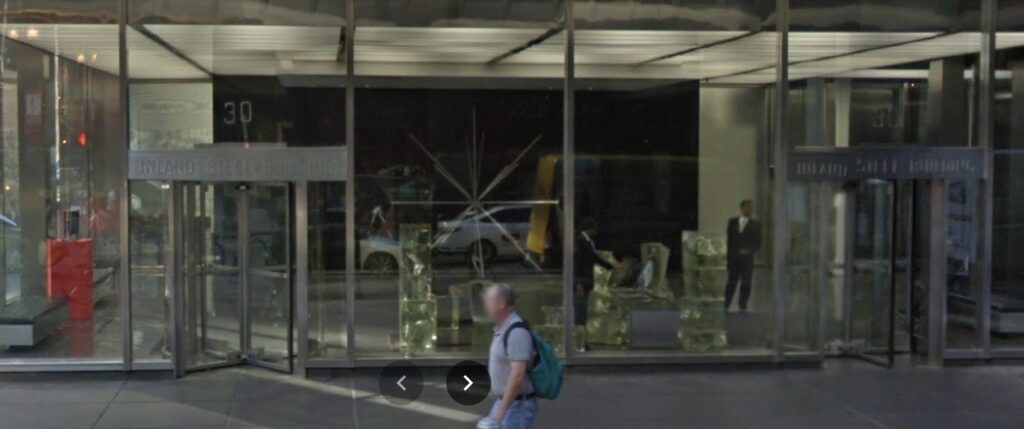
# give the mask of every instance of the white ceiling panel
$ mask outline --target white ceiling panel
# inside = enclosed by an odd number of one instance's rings
[[[1024,46],[1024,32],[999,32],[996,36],[996,49],[1006,49]]]
[[[850,76],[851,72],[882,68],[980,52],[981,46],[981,33],[958,33],[940,36],[936,34],[916,33],[916,38],[906,37],[910,40],[899,40],[908,34],[900,33],[891,39],[894,46],[882,47],[861,52],[857,51],[836,57],[826,57],[815,61],[813,56],[801,61],[794,58],[789,70],[790,80],[795,80],[818,77]],[[759,71],[716,79],[720,83],[770,83],[774,81],[775,67]],[[999,33],[997,40],[997,48],[1004,49],[1024,45],[1024,33]],[[870,35],[883,33],[866,33],[866,36],[856,36],[861,39]],[[804,33],[793,33],[794,37],[801,38]],[[791,49],[798,49],[795,43]]]
[[[936,36],[939,33],[918,32],[881,33],[876,32],[792,32],[790,36],[790,62],[800,62],[834,56],[840,56],[884,46],[901,44]]]
[[[60,56],[115,75],[119,74],[119,59],[118,26],[102,24],[8,24],[3,27],[6,38],[33,46]],[[131,77],[135,79],[156,79],[203,78],[205,74],[136,31],[129,29],[127,41],[130,56],[129,63]]]
[[[178,25],[161,24],[144,26],[148,31],[172,46],[181,53],[215,74],[230,75],[324,74],[339,74],[344,72],[344,66],[340,61],[339,53],[342,29],[338,27],[242,25]]]
[[[144,27],[145,34],[129,27],[128,39],[130,72],[133,79],[203,78],[207,75],[182,57],[213,73],[225,75],[269,75],[292,74],[343,75],[342,26],[192,25],[151,24]],[[579,30],[576,35],[575,55],[580,74],[589,78],[649,78],[706,79],[727,83],[767,83],[774,82],[777,41],[775,32],[762,32],[743,37],[745,32],[719,31]],[[361,26],[356,33],[356,60],[361,70],[390,70],[387,75],[438,75],[455,66],[454,75],[537,78],[556,77],[564,60],[565,37],[563,32],[555,32],[538,44],[510,55],[495,66],[487,66],[488,61],[521,48],[551,31],[543,28],[422,28]],[[980,51],[981,33],[960,33],[945,35],[923,32],[796,32],[790,34],[791,79],[836,75],[971,53]],[[5,36],[111,73],[118,73],[117,25],[6,25]],[[1024,45],[1024,33],[998,33],[997,48],[1004,49]],[[677,53],[683,54],[651,62],[657,58]]]
[[[517,29],[473,28],[417,28],[395,27],[359,27],[356,32],[355,57],[358,63],[365,62],[404,63],[408,62],[484,64],[493,59],[523,46],[544,34],[548,30],[540,28]]]
[[[636,65],[664,56],[724,41],[747,33],[739,31],[655,31],[633,30],[577,30],[575,37],[575,58],[577,64],[596,65]],[[564,52],[565,40],[564,33],[560,32],[542,43],[516,54],[504,61],[510,63],[538,63],[559,64],[564,62]]]
[[[775,61],[777,34],[769,32],[758,33],[726,43],[716,45],[652,63],[654,65],[675,65],[681,68],[679,78],[698,79],[743,72],[770,65]]]

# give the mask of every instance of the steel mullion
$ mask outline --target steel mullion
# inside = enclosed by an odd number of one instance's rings
[[[984,177],[981,184],[981,221],[979,239],[981,246],[978,264],[978,286],[977,326],[980,343],[986,357],[990,356],[992,351],[991,334],[992,259],[993,255],[992,245],[994,218],[994,104],[995,82],[995,55],[997,31],[997,18],[998,0],[981,0],[981,24],[982,44],[978,85],[979,93],[978,105],[979,125],[978,143],[984,152]]]
[[[775,93],[773,108],[773,162],[775,167],[773,173],[773,211],[772,216],[774,233],[772,237],[773,279],[774,301],[773,305],[774,327],[774,344],[776,360],[782,361],[784,353],[785,302],[787,298],[786,281],[786,260],[789,238],[786,211],[786,200],[787,176],[786,155],[788,147],[788,62],[789,0],[776,0],[776,19],[777,45]]]
[[[564,20],[565,26],[563,112],[563,192],[562,247],[563,283],[563,324],[566,328],[563,333],[564,349],[567,364],[573,364],[575,353],[574,341],[575,325],[573,295],[574,291],[575,213],[575,96],[575,52],[574,48],[575,26],[575,15],[574,0],[567,0],[565,4]]]
[[[355,193],[355,164],[354,160],[356,155],[355,144],[355,93],[354,48],[356,25],[355,0],[348,0],[346,4],[345,37],[345,71],[345,124],[346,166],[345,203],[346,207],[345,222],[346,246],[346,286],[346,361],[349,367],[355,367],[356,360],[355,301],[355,292],[357,263],[356,254],[355,212],[356,208]]]
[[[119,228],[119,238],[120,262],[118,266],[120,273],[118,278],[120,293],[120,299],[122,322],[122,342],[124,371],[132,370],[133,355],[131,281],[130,210],[130,202],[131,198],[129,182],[127,176],[128,157],[130,149],[129,112],[129,88],[127,38],[128,0],[119,0],[118,36],[118,49],[119,73],[118,77],[119,91],[120,142],[124,151],[123,158],[123,176],[120,185],[120,192],[121,196],[118,207],[120,223]]]

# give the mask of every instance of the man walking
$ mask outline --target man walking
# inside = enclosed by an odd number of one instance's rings
[[[739,308],[741,312],[746,312],[751,291],[751,285],[754,262],[754,257],[761,245],[761,227],[759,223],[752,219],[753,205],[752,200],[746,199],[740,203],[740,215],[729,220],[727,230],[727,254],[728,276],[726,287],[725,306],[727,310],[730,308],[738,282],[740,287]]]
[[[495,324],[494,334],[490,348],[488,370],[490,376],[492,393],[498,398],[492,408],[489,417],[500,424],[502,429],[530,429],[538,410],[538,404],[534,388],[528,376],[528,369],[535,353],[532,335],[526,328],[509,329],[523,320],[515,311],[516,293],[509,285],[498,283],[490,286],[485,293],[484,300],[486,311]]]

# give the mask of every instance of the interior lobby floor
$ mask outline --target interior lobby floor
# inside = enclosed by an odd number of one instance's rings
[[[557,401],[543,401],[535,428],[613,428],[638,427],[733,428],[1019,428],[1024,419],[1024,367],[996,366],[934,369],[921,367],[886,370],[851,360],[830,360],[824,369],[675,370],[671,369],[612,370],[599,368],[572,370],[562,395]],[[285,376],[253,368],[239,368],[193,374],[182,380],[169,379],[165,373],[107,374],[2,374],[0,378],[0,429],[34,428],[213,428],[217,427],[278,428],[472,428],[491,401],[472,407],[456,405],[443,389],[444,371],[425,371],[427,385],[421,398],[410,406],[393,406],[377,393],[375,372],[365,371],[308,379]]]

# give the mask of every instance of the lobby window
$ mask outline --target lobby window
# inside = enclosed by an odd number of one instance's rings
[[[944,180],[945,201],[933,201],[929,190],[934,181],[917,177],[880,175],[846,180],[791,180],[788,187],[789,253],[787,257],[788,296],[785,335],[788,343],[807,350],[855,354],[888,361],[890,354],[923,350],[926,336],[920,329],[926,317],[924,305],[930,283],[945,283],[949,311],[945,343],[948,349],[976,347],[973,320],[978,251],[977,232],[981,212],[978,208],[979,180]],[[981,46],[978,2],[905,1],[885,3],[866,0],[815,1],[795,0],[791,4],[789,122],[789,138],[791,151],[860,152],[899,150],[912,153],[976,146],[978,84],[975,78]],[[929,250],[945,245],[948,258],[946,281],[930,279],[928,261]],[[929,232],[946,224],[946,243],[933,244]],[[929,209],[939,203],[946,207],[945,219],[929,218]]]
[[[346,29],[346,1],[338,0],[310,2],[245,0],[156,2],[145,0],[128,0],[130,22],[127,31],[129,80],[130,150],[135,151],[218,151],[346,146],[346,125],[344,36]],[[279,348],[290,334],[289,297],[297,282],[274,277],[269,271],[296,272],[298,235],[303,235],[308,248],[308,339],[295,339],[308,343],[309,359],[342,360],[347,342],[345,288],[346,217],[345,182],[306,182],[307,231],[292,231],[297,211],[291,204],[297,194],[298,183],[222,182],[215,172],[201,179],[189,199],[193,213],[186,214],[197,233],[187,241],[202,243],[185,250],[183,257],[196,268],[175,287],[196,288],[203,328],[193,328],[209,338],[209,349],[218,354],[221,343],[235,349],[241,317],[236,301],[240,298],[239,261],[243,246],[248,246],[251,285],[254,296],[250,331]],[[170,293],[165,276],[174,251],[167,246],[171,182],[132,180],[132,279],[134,356],[137,361],[170,359]],[[238,207],[240,188],[250,189],[250,210],[245,213]],[[251,237],[250,243],[239,243],[242,217]]]
[[[126,197],[122,187],[125,176],[118,75],[119,65],[117,25],[107,18],[116,15],[116,2],[87,1],[94,10],[85,12],[73,23],[55,20],[40,21],[28,8],[4,6],[5,25],[0,41],[0,125],[3,134],[0,155],[0,350],[0,361],[93,360],[116,361],[122,358],[121,271],[127,268],[120,250],[121,206]]]
[[[574,347],[580,352],[595,356],[625,352],[664,354],[715,354],[764,353],[770,345],[773,301],[770,270],[770,194],[768,186],[769,101],[775,73],[759,74],[755,71],[774,68],[777,36],[769,22],[774,14],[774,2],[744,1],[721,4],[643,2],[575,2],[576,117],[575,210]]]
[[[482,292],[489,282],[508,282],[519,294],[518,312],[555,345],[563,344],[563,280],[561,274],[562,172],[564,53],[560,3],[523,1],[477,1],[456,3],[376,1],[358,1],[355,46],[356,96],[355,163],[359,276],[356,289],[357,353],[360,359],[465,355],[485,356],[493,335],[493,325],[482,308]]]
[[[1020,194],[1024,189],[1024,146],[1021,139],[1024,133],[1024,32],[1024,2],[1017,0],[999,1],[996,64],[995,107],[993,196],[992,273],[992,308],[991,343],[994,348],[1018,348],[1024,345],[1024,328],[1013,322],[1024,301],[1024,266],[1021,262],[1022,250],[1020,244],[1024,234],[1024,210],[1018,200]]]

